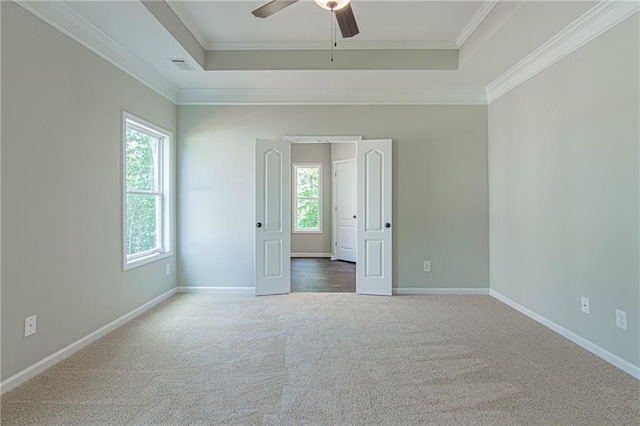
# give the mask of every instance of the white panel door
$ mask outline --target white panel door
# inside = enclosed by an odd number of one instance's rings
[[[255,221],[255,295],[262,295],[290,293],[290,230],[291,226],[290,163],[290,145],[289,141],[265,140],[257,139],[255,146],[255,186],[255,204],[256,208]]]
[[[357,239],[356,222],[357,202],[356,195],[357,173],[355,160],[346,162],[337,162],[335,168],[335,176],[336,222],[336,259],[345,261],[356,262]]]
[[[357,145],[357,186],[358,212],[359,216],[357,222],[358,235],[356,277],[356,292],[362,294],[385,295],[392,295],[392,140],[362,140]]]

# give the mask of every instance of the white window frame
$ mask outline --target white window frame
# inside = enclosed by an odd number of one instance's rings
[[[122,116],[122,142],[121,146],[122,168],[122,238],[123,270],[127,270],[172,256],[172,239],[171,214],[172,198],[170,181],[171,177],[171,170],[170,165],[172,133],[167,130],[127,112],[123,111]],[[158,179],[159,186],[158,191],[128,191],[126,184],[126,147],[127,137],[127,128],[131,128],[159,139],[158,150],[159,162],[160,166]],[[135,194],[156,195],[159,199],[159,207],[156,227],[158,231],[156,235],[158,248],[132,255],[127,255],[126,232],[127,194]]]
[[[323,220],[322,210],[323,206],[322,200],[323,198],[323,176],[322,163],[292,163],[292,212],[292,233],[313,234],[319,234],[323,233]],[[314,197],[297,197],[297,168],[311,168],[318,168],[319,173],[318,180],[319,185],[318,196],[318,229],[299,229],[297,226],[297,207],[298,199],[317,199]]]

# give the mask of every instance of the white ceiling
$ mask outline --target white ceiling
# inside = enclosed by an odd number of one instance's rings
[[[599,3],[595,1],[430,1],[424,0],[402,1],[353,0],[353,8],[361,33],[353,39],[351,48],[454,47],[464,41],[459,50],[459,69],[444,71],[371,70],[367,71],[339,70],[313,71],[204,71],[199,67],[193,72],[179,71],[167,58],[190,58],[186,51],[142,3],[135,1],[95,1],[63,2],[64,7],[85,25],[90,25],[128,54],[141,62],[138,68],[145,68],[179,90],[222,90],[276,94],[279,89],[284,94],[338,90],[378,90],[382,97],[388,90],[482,91],[494,81]],[[252,17],[251,11],[268,1],[215,1],[169,1],[171,7],[206,49],[251,48],[284,48],[288,46],[312,48],[328,44],[330,21],[327,12],[308,0],[303,0],[266,19]],[[350,48],[347,41],[340,43],[339,48]]]
[[[274,42],[321,42],[328,46],[330,31],[330,12],[319,7],[311,0],[302,0],[265,19],[255,18],[250,12],[268,2],[264,1],[186,1],[178,2],[193,21],[192,30],[202,35],[200,38],[206,48],[215,48],[225,44],[249,43],[254,44]],[[427,42],[448,47],[456,46],[456,39],[483,4],[479,1],[381,1],[353,0],[352,6],[360,31],[356,37],[344,41],[345,45],[366,42]]]

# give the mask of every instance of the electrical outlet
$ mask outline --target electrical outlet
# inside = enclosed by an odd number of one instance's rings
[[[616,309],[616,326],[624,330],[627,330],[627,312]]]
[[[431,270],[431,262],[429,261],[424,261],[424,272],[430,272]]]
[[[168,262],[165,267],[165,274],[168,275],[170,274],[170,265]]]
[[[583,297],[581,297],[581,308],[583,313],[588,314],[590,313],[590,309],[589,298]]]
[[[27,337],[36,333],[37,316],[33,314],[33,316],[26,318],[25,317],[24,330],[24,337]]]

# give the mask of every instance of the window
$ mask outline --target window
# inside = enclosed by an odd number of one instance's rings
[[[321,185],[322,179],[322,164],[293,164],[293,192],[294,196],[293,209],[293,213],[294,225],[293,232],[309,232],[322,233],[321,197],[322,191]]]
[[[123,236],[124,270],[172,255],[170,249],[170,221],[169,176],[170,133],[127,113],[124,113],[123,157],[124,161],[124,195]]]

